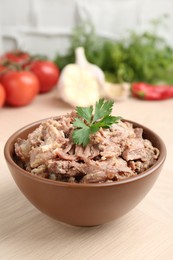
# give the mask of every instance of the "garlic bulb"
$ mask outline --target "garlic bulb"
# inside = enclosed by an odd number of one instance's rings
[[[60,98],[69,104],[74,107],[77,106],[86,106],[93,105],[100,98],[104,83],[105,83],[104,74],[102,70],[97,66],[88,62],[85,56],[84,50],[81,46],[75,50],[75,64],[70,64],[64,67],[61,73],[58,84],[57,89],[59,99]]]
[[[101,69],[101,68],[94,64],[88,62],[88,60],[87,60],[85,55],[84,48],[82,47],[78,47],[75,51],[76,60],[76,64],[77,64],[81,67],[88,69],[93,75],[93,77],[97,80],[100,85],[100,88],[102,88],[105,83],[105,77],[104,73]]]

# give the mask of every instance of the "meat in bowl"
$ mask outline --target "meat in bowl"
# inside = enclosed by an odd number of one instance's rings
[[[143,172],[155,164],[159,156],[159,150],[153,146],[151,142],[143,137],[143,128],[134,128],[132,123],[124,120],[119,120],[119,122],[111,125],[109,128],[100,127],[98,131],[90,136],[90,142],[85,146],[74,144],[72,136],[75,128],[74,125],[74,121],[77,115],[74,110],[72,113],[58,117],[57,119],[49,119],[42,122],[33,132],[28,135],[27,139],[18,139],[15,144],[16,161],[21,167],[32,174],[57,181],[81,183],[98,183],[119,181],[134,176]]]

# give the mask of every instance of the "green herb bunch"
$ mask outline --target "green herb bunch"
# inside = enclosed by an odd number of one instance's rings
[[[165,39],[159,36],[157,32],[165,20],[165,16],[162,19],[151,21],[151,29],[142,33],[138,33],[130,30],[127,37],[119,40],[114,40],[102,39],[98,37],[92,24],[86,23],[82,24],[74,29],[71,40],[70,48],[66,55],[57,55],[55,61],[61,69],[69,63],[74,63],[75,59],[74,55],[76,47],[84,46],[87,58],[90,62],[99,66],[104,72],[107,80],[113,82],[137,82],[142,81],[155,84],[162,83],[173,84],[173,48],[168,45]]]

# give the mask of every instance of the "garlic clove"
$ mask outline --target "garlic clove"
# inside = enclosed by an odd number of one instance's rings
[[[121,83],[115,83],[105,82],[103,94],[103,97],[116,101],[121,101],[126,99],[130,94],[130,83],[125,83],[127,82]]]

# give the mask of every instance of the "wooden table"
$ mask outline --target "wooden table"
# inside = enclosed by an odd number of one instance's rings
[[[38,96],[31,105],[21,108],[4,108],[0,110],[0,161],[1,165],[0,170],[0,260],[14,259],[19,260],[49,260],[70,259],[77,260],[94,259],[140,260],[144,259],[151,260],[157,259],[164,260],[169,260],[173,259],[173,169],[172,165],[173,159],[173,100],[169,100],[156,102],[150,102],[142,101],[131,98],[125,101],[116,103],[114,107],[114,114],[144,124],[159,134],[165,142],[167,149],[167,158],[163,169],[156,183],[150,192],[140,204],[128,214],[121,218],[106,225],[89,228],[84,228],[69,226],[58,222],[46,216],[40,212],[32,205],[28,201],[19,190],[13,180],[6,164],[3,153],[3,147],[8,137],[16,130],[27,124],[50,116],[54,116],[71,111],[71,108],[64,103],[56,100],[54,92]]]

